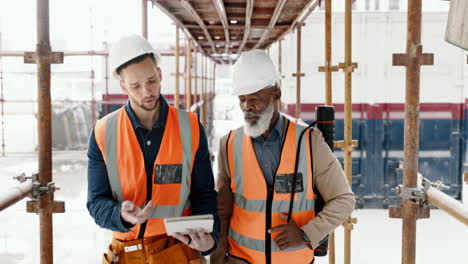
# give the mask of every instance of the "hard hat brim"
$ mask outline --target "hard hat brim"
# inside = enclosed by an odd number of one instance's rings
[[[159,68],[160,57],[159,53],[156,50],[152,49],[146,49],[148,50],[143,50],[140,52],[135,54],[131,57],[126,60],[118,66],[114,68],[112,73],[113,77],[117,80],[120,80],[120,76],[118,75],[116,71],[119,67],[132,60],[142,55],[152,53],[156,61],[157,68],[158,66]]]

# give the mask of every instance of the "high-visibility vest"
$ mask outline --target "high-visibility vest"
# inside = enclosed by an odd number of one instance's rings
[[[243,132],[243,127],[231,132],[228,139],[228,159],[234,203],[230,224],[228,238],[229,247],[228,252],[231,256],[239,258],[255,264],[267,263],[266,256],[271,253],[271,263],[311,263],[314,257],[313,251],[305,245],[298,248],[292,248],[281,251],[273,239],[281,232],[274,232],[269,240],[267,230],[273,227],[288,223],[280,217],[280,213],[288,213],[291,195],[297,145],[300,134],[304,128],[288,120],[287,128],[282,147],[279,165],[275,175],[274,186],[269,188],[258,162],[251,138]],[[310,130],[304,134],[300,147],[301,151],[299,158],[297,182],[292,217],[297,226],[301,227],[316,217],[314,209],[316,196],[313,191],[312,184],[311,150],[310,145]]]
[[[154,206],[154,211],[152,217],[147,222],[144,238],[166,233],[163,218],[190,215],[190,196],[191,174],[196,153],[198,149],[200,137],[198,119],[195,113],[189,113],[175,107],[169,106],[168,114],[160,149],[153,165],[152,186],[152,192],[151,199]],[[147,175],[145,169],[144,157],[133,128],[124,106],[118,110],[107,115],[96,123],[95,130],[96,142],[102,153],[106,164],[109,181],[114,199],[120,203],[126,200],[132,201],[137,206],[144,207],[147,199]],[[141,225],[137,225],[130,230],[134,232],[114,232],[114,238],[125,241],[137,239]]]

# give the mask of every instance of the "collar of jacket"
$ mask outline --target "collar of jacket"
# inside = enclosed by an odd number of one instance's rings
[[[163,95],[161,94],[158,99],[160,104],[160,106],[159,111],[160,111],[158,120],[153,124],[153,128],[160,127],[164,128],[166,123],[167,118],[168,110],[169,107],[167,102]],[[135,130],[138,128],[146,128],[141,124],[132,108],[130,101],[129,100],[125,107],[126,111],[127,114],[132,124],[133,129]]]

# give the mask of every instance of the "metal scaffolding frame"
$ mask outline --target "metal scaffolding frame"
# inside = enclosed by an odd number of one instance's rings
[[[421,29],[422,0],[408,1],[407,41],[406,54],[393,54],[393,66],[406,66],[406,82],[403,185],[395,189],[402,199],[402,207],[391,207],[388,214],[393,218],[402,218],[402,264],[415,264],[416,236],[416,219],[430,217],[427,202],[443,210],[456,219],[468,226],[468,210],[459,202],[440,191],[437,184],[424,179],[418,182],[419,116],[420,76],[420,66],[433,64],[433,54],[422,53]],[[52,213],[65,212],[65,203],[54,200],[54,192],[58,189],[53,183],[52,170],[51,107],[50,84],[51,80],[50,63],[63,63],[63,56],[101,55],[106,57],[106,93],[108,93],[107,52],[88,51],[63,53],[51,51],[49,35],[49,0],[37,0],[37,41],[36,52],[1,52],[0,57],[5,56],[24,56],[25,63],[37,63],[38,91],[38,103],[39,173],[28,178],[23,176],[18,177],[23,183],[0,196],[0,211],[8,207],[29,195],[35,199],[27,202],[27,212],[39,214],[40,225],[40,263],[44,264],[53,262],[53,242]],[[193,40],[188,29],[190,25],[183,25],[176,20],[176,67],[175,71],[176,81],[175,105],[179,106],[179,56],[179,30],[181,26],[187,36],[185,74],[183,74],[186,85],[185,97],[187,110],[201,108],[203,117],[202,123],[211,130],[212,124],[208,124],[206,119],[213,120],[213,100],[216,88],[216,63],[224,59],[215,60],[207,51],[214,46],[214,41],[210,40],[209,47],[204,47],[196,41],[202,52],[201,75],[199,78],[196,64],[194,77],[191,70],[192,60]],[[345,136],[344,141],[335,142],[335,147],[344,149],[345,155],[345,173],[351,185],[352,152],[358,143],[352,139],[352,100],[351,96],[352,84],[352,74],[357,65],[352,59],[352,0],[346,0],[345,9],[345,61],[337,66],[331,66],[331,17],[332,11],[331,0],[326,0],[325,13],[325,65],[318,70],[325,73],[326,87],[326,105],[332,105],[332,72],[341,69],[345,75]],[[299,119],[301,114],[300,103],[301,73],[301,28],[307,16],[316,8],[318,0],[308,7],[305,17],[295,18],[291,26],[280,28],[285,29],[295,28],[297,32],[297,71],[294,75],[297,83],[296,89],[298,104],[295,115]],[[349,264],[351,257],[351,231],[357,219],[350,217],[343,225],[345,229],[345,263]],[[142,35],[147,39],[147,0],[142,0]],[[5,100],[3,96],[3,72],[0,68],[0,96],[3,133],[3,104]],[[279,38],[278,68],[281,74],[281,39],[289,30],[284,30]],[[330,263],[334,263],[334,236],[330,237]],[[251,47],[262,45],[267,49],[273,42],[265,44],[260,41],[256,43],[247,43]],[[280,12],[285,5],[285,1],[279,1],[274,12]],[[194,101],[192,106],[192,79],[196,80]],[[208,75],[208,57],[212,58],[211,79]],[[223,23],[224,28],[220,28],[230,39],[227,23]],[[201,97],[198,97],[197,84],[201,77]],[[194,8],[188,5],[186,1],[182,1],[188,11],[194,12]],[[200,24],[206,35],[210,26]],[[92,71],[92,93],[94,89],[94,71]],[[217,11],[221,18],[223,8],[217,7]],[[271,31],[270,28],[262,34],[262,39]],[[4,140],[2,137],[2,155],[5,151]],[[247,42],[243,45],[235,50],[240,51]],[[464,179],[468,183],[468,173]],[[225,45],[226,50],[230,49],[229,45]],[[108,105],[113,102],[101,102]]]

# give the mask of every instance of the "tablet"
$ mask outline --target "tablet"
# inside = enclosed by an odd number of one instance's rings
[[[181,217],[165,218],[164,222],[167,234],[167,235],[171,235],[177,232],[183,234],[187,234],[187,229],[195,229],[193,230],[202,229],[206,232],[210,234],[213,230],[213,226],[214,220],[212,214],[206,214],[202,215],[186,216]]]

